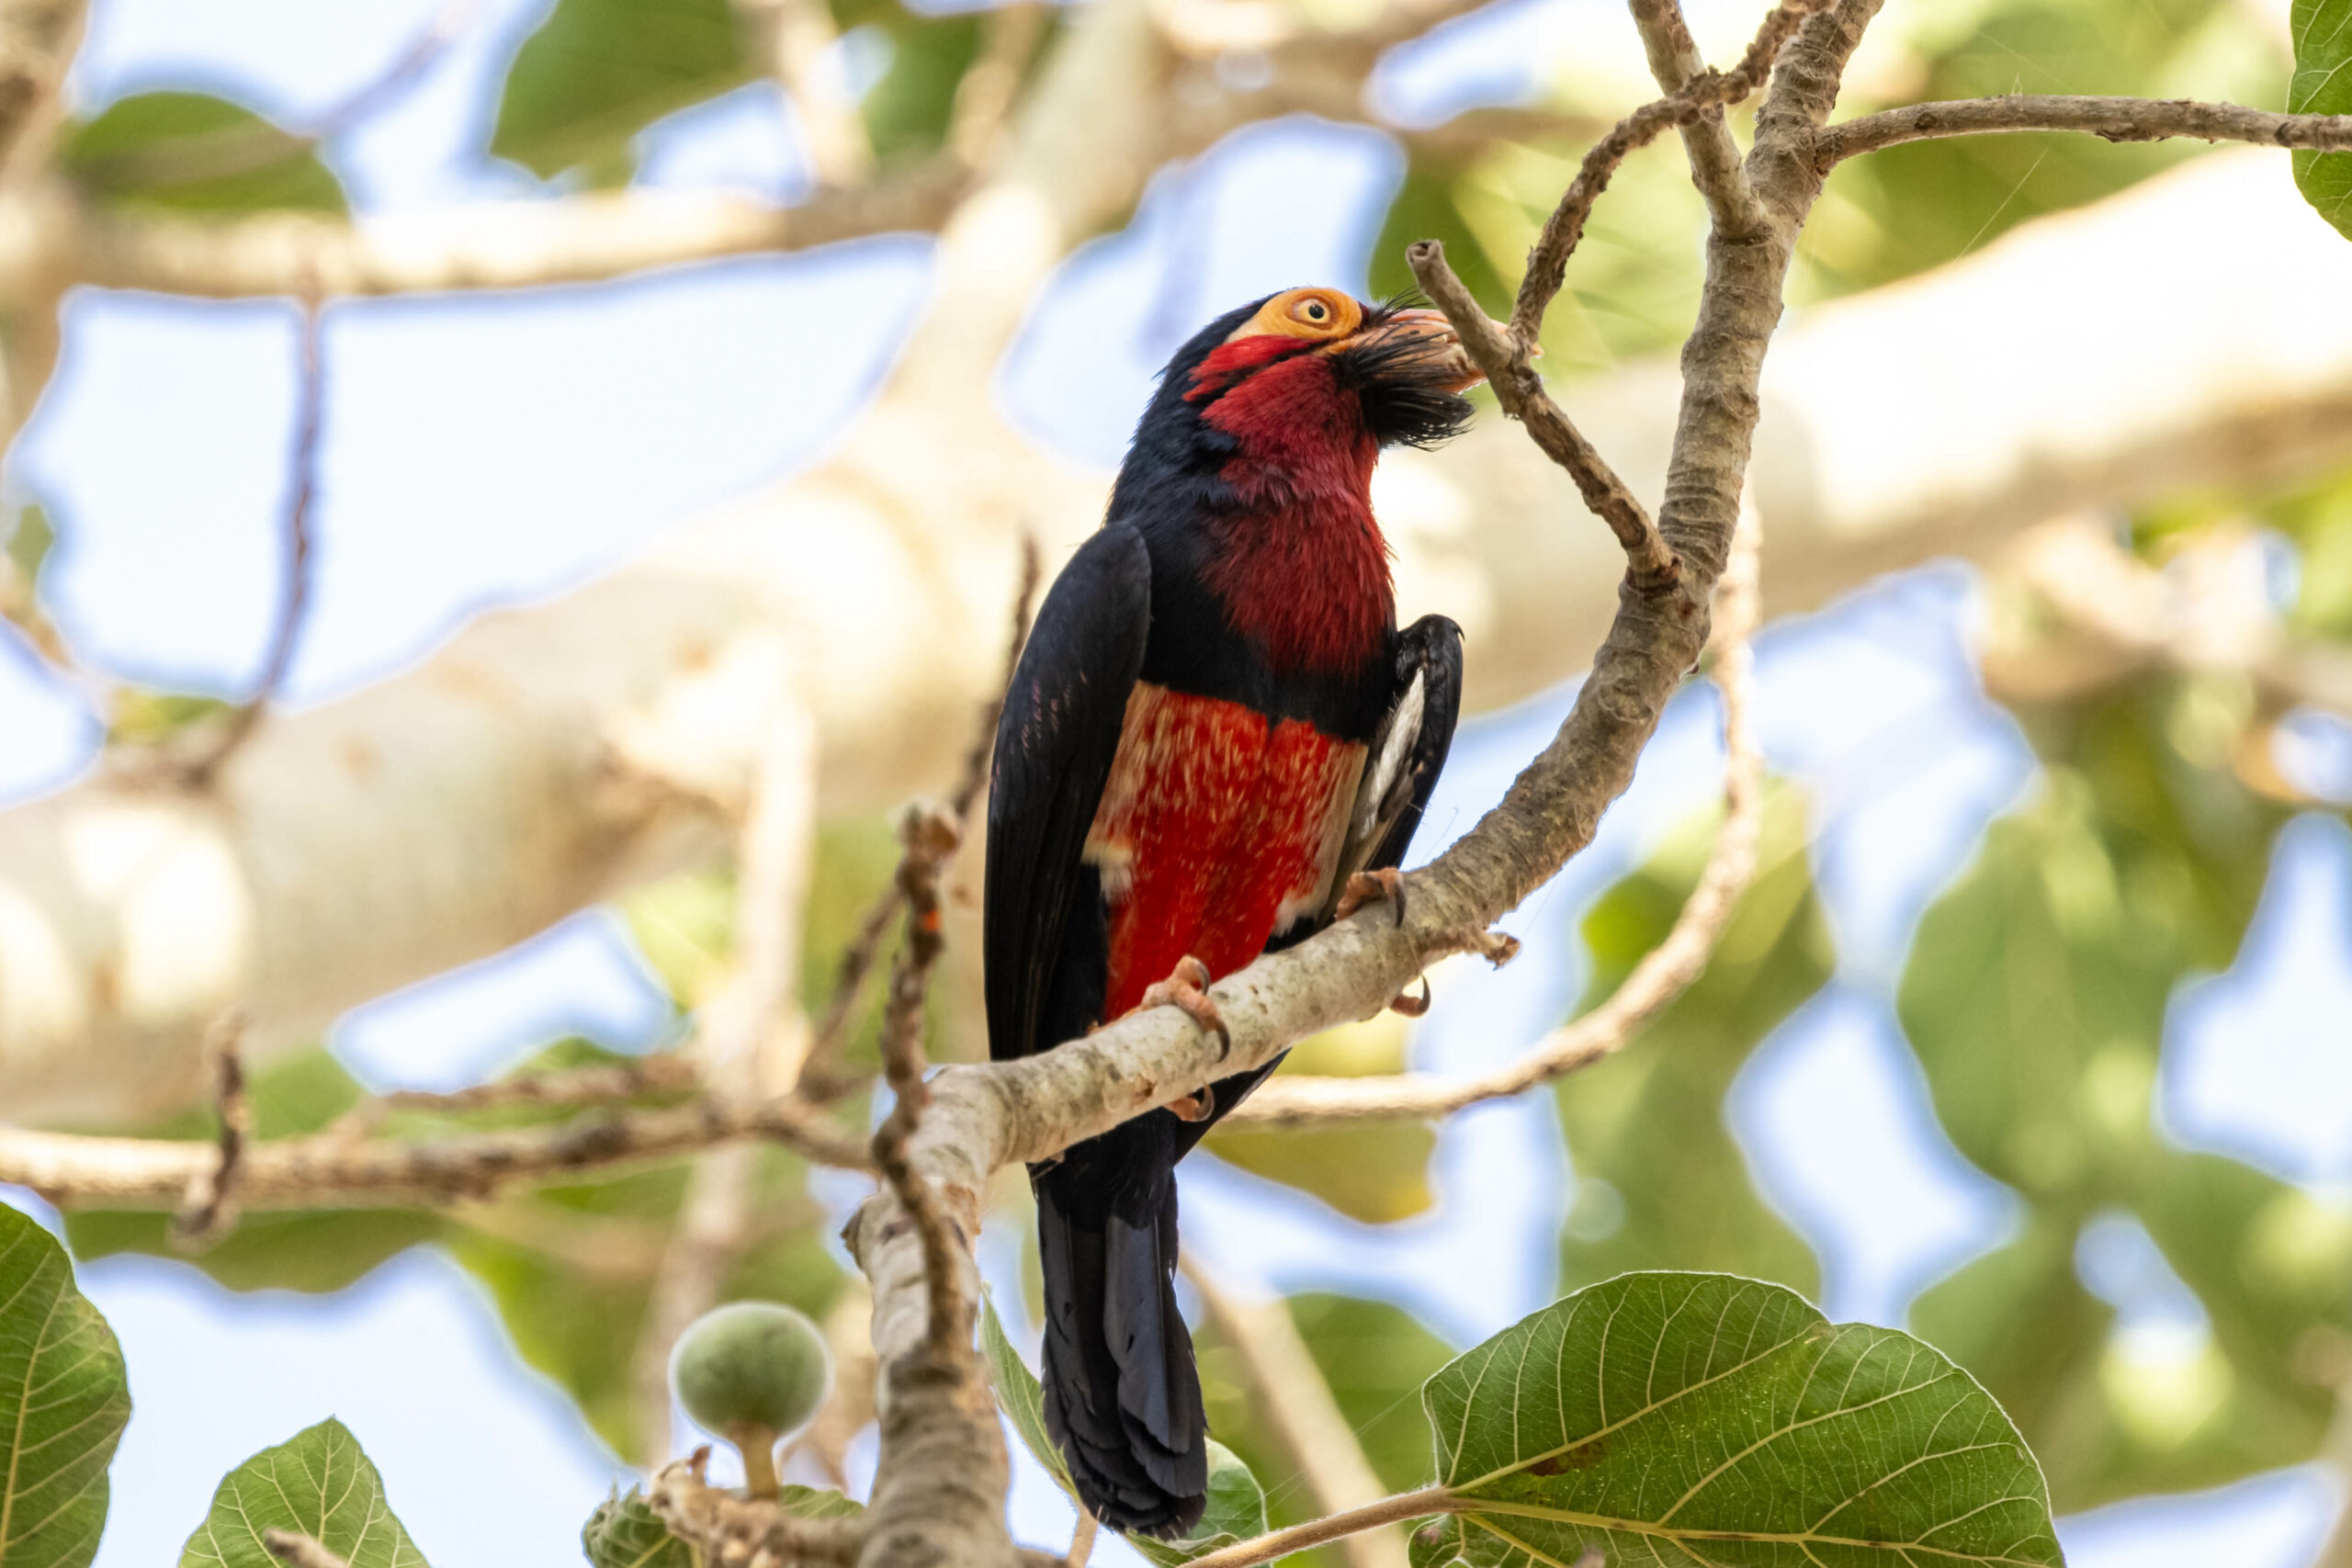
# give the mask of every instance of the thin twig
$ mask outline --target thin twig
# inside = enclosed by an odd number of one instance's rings
[[[1334,1515],[1377,1502],[1387,1494],[1283,1302],[1244,1303],[1227,1293],[1194,1254],[1184,1254],[1181,1262],[1218,1334],[1240,1357],[1252,1402],[1263,1412],[1283,1450],[1304,1478],[1317,1512]],[[1408,1554],[1404,1539],[1392,1529],[1379,1529],[1351,1535],[1337,1549],[1350,1568],[1406,1568]]]
[[[206,788],[252,733],[290,670],[309,603],[311,585],[311,513],[316,485],[324,403],[323,308],[314,294],[300,305],[296,421],[291,450],[288,495],[281,530],[284,546],[284,582],[278,612],[260,679],[251,698],[233,712],[202,752],[186,764],[181,776],[189,788]]]
[[[674,1537],[697,1550],[697,1561],[714,1563],[788,1563],[799,1568],[846,1568],[854,1559],[865,1534],[864,1517],[799,1517],[787,1513],[775,1499],[745,1498],[731,1491],[708,1485],[704,1474],[710,1450],[706,1445],[687,1459],[666,1466],[654,1476],[646,1495],[648,1505]]]
[[[932,970],[944,947],[939,883],[962,835],[956,817],[937,807],[919,804],[909,808],[901,820],[902,857],[896,880],[907,909],[905,939],[892,966],[881,1040],[883,1068],[896,1102],[871,1141],[874,1161],[922,1238],[928,1297],[927,1346],[934,1356],[952,1357],[967,1348],[974,1307],[962,1278],[963,1238],[937,1195],[907,1157],[907,1144],[920,1125],[928,1100],[923,1043],[925,998]]]
[[[1062,1557],[1063,1568],[1086,1568],[1098,1531],[1098,1522],[1091,1512],[1080,1504],[1069,1547]]]
[[[2118,143],[2186,138],[2301,149],[2352,149],[2352,115],[2283,114],[2225,104],[2090,96],[2024,96],[1924,103],[1870,115],[1825,128],[1815,142],[1815,167],[1825,173],[1841,160],[1913,141],[1961,135],[2039,131],[2085,131]]]
[[[273,1527],[263,1530],[263,1546],[272,1557],[295,1568],[350,1568],[345,1560],[308,1534]]]
[[[1193,1559],[1188,1568],[1250,1568],[1376,1528],[1457,1511],[1457,1499],[1442,1484],[1412,1493],[1385,1497],[1366,1506],[1241,1541]]]
[[[1826,8],[1831,0],[1782,0],[1768,16],[1738,64],[1727,73],[1703,69],[1677,92],[1641,107],[1623,119],[1589,150],[1539,236],[1514,306],[1510,325],[1513,337],[1531,344],[1537,338],[1544,312],[1563,284],[1567,262],[1581,238],[1593,204],[1624,159],[1670,127],[1683,126],[1743,99],[1763,84],[1774,58],[1807,16]]]
[[[424,1141],[356,1137],[333,1133],[250,1144],[244,1151],[238,1196],[246,1210],[381,1204],[437,1204],[486,1196],[509,1184],[698,1151],[734,1139],[769,1139],[818,1164],[854,1169],[873,1168],[864,1143],[814,1107],[792,1099],[743,1107],[704,1099],[675,1107],[636,1109],[580,1118],[557,1126],[488,1130]],[[0,1182],[25,1186],[62,1207],[176,1208],[193,1180],[217,1163],[218,1148],[211,1142],[91,1136],[0,1127]]]
[[[1726,816],[1707,865],[1664,941],[1643,958],[1609,999],[1546,1037],[1517,1061],[1487,1073],[1453,1079],[1422,1073],[1350,1078],[1278,1075],[1227,1115],[1231,1124],[1283,1124],[1400,1118],[1441,1118],[1481,1101],[1510,1097],[1597,1063],[1624,1046],[1701,974],[1755,870],[1762,811],[1761,752],[1753,724],[1753,659],[1749,643],[1758,617],[1761,528],[1752,505],[1745,505],[1717,604],[1713,673],[1722,694],[1727,761],[1724,788]]]
[[[206,1054],[212,1059],[216,1081],[217,1160],[188,1185],[187,1199],[174,1221],[171,1234],[175,1247],[194,1253],[209,1247],[234,1225],[239,1210],[238,1187],[245,1150],[254,1132],[253,1113],[247,1096],[241,1048],[248,1020],[243,1008],[232,1008],[216,1022],[207,1042]]]
[[[626,1063],[529,1073],[452,1091],[391,1090],[371,1102],[367,1121],[379,1120],[382,1112],[455,1114],[529,1107],[582,1109],[692,1090],[696,1083],[696,1064],[681,1051],[664,1051]]]
[[[735,0],[735,6],[772,74],[788,96],[800,122],[811,172],[820,186],[842,187],[858,185],[872,175],[874,150],[856,104],[836,89],[827,73],[827,53],[839,39],[832,16],[821,0]]]
[[[1747,235],[1760,231],[1766,221],[1740,164],[1740,153],[1720,107],[1680,126],[1694,184],[1707,203],[1713,229],[1727,234]],[[1630,0],[1633,17],[1643,40],[1651,70],[1661,90],[1669,95],[1682,91],[1707,68],[1677,0]]]
[[[1445,259],[1442,242],[1426,239],[1408,247],[1406,257],[1423,292],[1449,318],[1470,357],[1485,374],[1506,414],[1520,420],[1541,448],[1570,475],[1589,510],[1607,523],[1628,555],[1630,576],[1638,592],[1656,593],[1671,589],[1679,576],[1678,561],[1645,508],[1549,394],[1532,364],[1532,342],[1514,340],[1504,327],[1488,320]]]

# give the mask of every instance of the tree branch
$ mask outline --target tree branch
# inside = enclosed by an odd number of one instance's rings
[[[1284,1125],[1403,1118],[1441,1118],[1485,1100],[1507,1098],[1597,1063],[1623,1046],[1700,976],[1754,872],[1762,811],[1762,757],[1753,724],[1753,656],[1748,643],[1758,621],[1760,526],[1752,507],[1744,507],[1732,555],[1720,586],[1713,658],[1724,709],[1726,815],[1709,861],[1665,940],[1641,960],[1617,990],[1599,1007],[1555,1031],[1516,1062],[1489,1073],[1451,1079],[1422,1073],[1347,1078],[1278,1075],[1228,1113],[1228,1123]]]
[[[1406,257],[1423,292],[1449,317],[1471,358],[1487,378],[1506,414],[1521,421],[1539,447],[1572,477],[1588,509],[1607,523],[1630,558],[1631,578],[1638,591],[1651,592],[1671,585],[1679,567],[1645,506],[1549,394],[1532,363],[1535,349],[1533,338],[1520,338],[1488,320],[1445,259],[1442,242],[1426,239],[1408,247]]]
[[[302,293],[312,287],[328,297],[518,288],[607,280],[655,268],[739,255],[800,251],[876,233],[939,227],[967,180],[961,166],[946,159],[877,184],[825,191],[789,209],[717,194],[639,191],[575,196],[554,201],[490,203],[356,222],[288,212],[226,221],[163,214],[106,211],[52,189],[5,216],[37,239],[7,254],[0,294],[20,293],[28,265],[90,285],[218,299]]]
[[[299,308],[295,426],[290,448],[288,495],[280,531],[284,547],[283,581],[279,607],[258,682],[252,695],[235,710],[181,771],[181,783],[193,789],[209,788],[273,702],[290,670],[307,611],[311,593],[311,513],[316,490],[324,408],[323,321],[322,306],[313,293]]]
[[[742,1137],[772,1139],[815,1163],[857,1169],[871,1168],[864,1145],[822,1114],[792,1100],[739,1108],[703,1100],[677,1107],[594,1115],[552,1127],[492,1130],[421,1142],[324,1134],[251,1145],[238,1193],[245,1210],[394,1204],[435,1204],[487,1195],[508,1184],[701,1150]],[[0,1182],[27,1187],[60,1207],[173,1208],[219,1157],[210,1142],[86,1136],[0,1128]]]
[[[871,175],[874,152],[857,106],[834,90],[820,71],[821,55],[839,37],[831,14],[820,0],[734,0],[736,11],[757,43],[756,51],[788,97],[800,120],[812,172],[820,186],[846,186],[861,183]]]
[[[2002,97],[1924,103],[1880,112],[1826,128],[1815,142],[1815,167],[1824,172],[1849,157],[1918,140],[1963,135],[2038,131],[2086,131],[2117,143],[2186,138],[2301,149],[2338,150],[2352,148],[2352,115],[2285,114],[2224,104],[2106,96],[2020,95]]]
[[[1713,227],[1728,234],[1750,234],[1759,231],[1764,220],[1740,166],[1740,153],[1720,107],[1679,127],[1695,184],[1707,203]],[[1631,0],[1631,12],[1642,39],[1652,73],[1663,93],[1679,94],[1706,71],[1706,63],[1690,32],[1678,0]]]
[[[1384,1497],[1377,1502],[1234,1544],[1193,1559],[1187,1568],[1252,1568],[1308,1549],[1346,1539],[1362,1531],[1450,1512],[1455,1500],[1448,1489],[1439,1484],[1418,1492]]]

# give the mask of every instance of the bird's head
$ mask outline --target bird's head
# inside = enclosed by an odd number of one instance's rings
[[[1472,406],[1459,394],[1483,380],[1442,312],[1396,301],[1367,306],[1339,288],[1308,287],[1288,289],[1227,313],[1197,333],[1171,359],[1138,439],[1184,440],[1207,451],[1312,441],[1426,446],[1457,433],[1469,419]]]

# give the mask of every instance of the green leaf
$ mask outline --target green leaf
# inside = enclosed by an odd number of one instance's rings
[[[1414,1567],[1574,1562],[1587,1546],[1600,1546],[1609,1561],[1719,1568],[1852,1568],[1980,1563],[2013,1568],[2063,1563],[2039,1467],[2007,1418],[1980,1386],[1930,1347],[1894,1329],[1832,1324],[1792,1291],[1727,1276],[1636,1273],[1580,1292],[1537,1313],[1451,1363],[1428,1383],[1423,1398],[1438,1447],[1438,1475],[1462,1509],[1414,1532]]]
[[[1042,1388],[1037,1377],[1031,1372],[1008,1337],[989,1299],[983,1297],[980,1336],[983,1353],[989,1366],[999,1404],[1031,1454],[1065,1492],[1075,1498],[1075,1489],[1063,1457],[1048,1435],[1043,1413]]]
[[[116,101],[94,118],[69,128],[59,149],[60,162],[69,177],[96,199],[224,216],[274,209],[344,214],[349,207],[343,186],[310,141],[291,134],[243,106],[206,94],[169,91],[136,95]]]
[[[277,1568],[262,1538],[266,1529],[281,1529],[308,1534],[354,1568],[424,1568],[425,1562],[389,1507],[379,1475],[350,1432],[331,1417],[279,1446],[257,1453],[226,1475],[216,1493],[209,1517],[188,1539],[180,1568]]]
[[[108,1466],[130,1411],[124,1363],[113,1333],[99,1312],[78,1292],[63,1248],[31,1218],[14,1209],[0,1205],[0,1563],[8,1568],[84,1568],[96,1555],[109,1503]]]
[[[1309,1193],[1348,1217],[1368,1224],[1390,1224],[1428,1212],[1433,1201],[1428,1169],[1437,1134],[1428,1123],[1402,1120],[1321,1129],[1250,1129],[1221,1126],[1210,1135],[1206,1147],[1219,1158],[1261,1177]],[[1340,1026],[1297,1043],[1284,1059],[1281,1071],[1338,1077],[1391,1074],[1404,1070],[1408,1028],[1404,1018],[1387,1011],[1372,1020]]]
[[[1239,1540],[1251,1539],[1266,1533],[1266,1501],[1263,1490],[1248,1465],[1219,1441],[1210,1438],[1206,1441],[1208,1470],[1207,1495],[1203,1517],[1193,1535],[1179,1540],[1164,1540],[1140,1536],[1127,1536],[1127,1543],[1147,1560],[1170,1568]]]
[[[1562,1244],[1564,1284],[1582,1285],[1634,1269],[1699,1268],[1774,1280],[1807,1292],[1816,1288],[1817,1267],[1809,1247],[1761,1198],[1722,1113],[1724,1097],[1754,1052],[1778,1024],[1825,984],[1835,964],[1830,937],[1812,884],[1804,837],[1804,800],[1796,791],[1776,786],[1768,798],[1755,877],[1735,910],[1704,973],[1625,1050],[1591,1070],[1562,1080],[1556,1099],[1578,1183]],[[1713,846],[1716,818],[1711,814],[1679,831],[1648,864],[1600,897],[1583,921],[1595,966],[1585,1006],[1603,1000],[1669,930]]]
[[[671,1535],[662,1521],[650,1509],[640,1490],[633,1488],[625,1496],[616,1490],[596,1510],[582,1531],[582,1550],[593,1568],[700,1568],[697,1553],[685,1542]]]
[[[2352,111],[2352,0],[2295,0],[2291,12],[2295,70],[2287,97],[2290,113],[2341,114]],[[2352,153],[2298,150],[2291,154],[2296,186],[2317,212],[2337,231],[2352,238]]]
[[[548,179],[575,167],[604,176],[626,169],[633,139],[649,125],[671,113],[721,95],[752,79],[752,70],[729,0],[559,0],[553,10],[518,50],[503,88],[489,151]]]

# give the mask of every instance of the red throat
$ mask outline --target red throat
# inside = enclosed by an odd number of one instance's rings
[[[1194,372],[1196,400],[1229,385],[1204,412],[1204,422],[1235,438],[1241,448],[1221,472],[1240,503],[1238,512],[1215,522],[1220,533],[1204,581],[1223,602],[1235,629],[1260,641],[1275,667],[1314,671],[1344,670],[1377,654],[1394,616],[1388,549],[1371,512],[1369,484],[1378,448],[1354,390],[1340,385],[1329,358],[1319,353],[1295,353],[1295,340],[1253,336],[1220,346]]]

